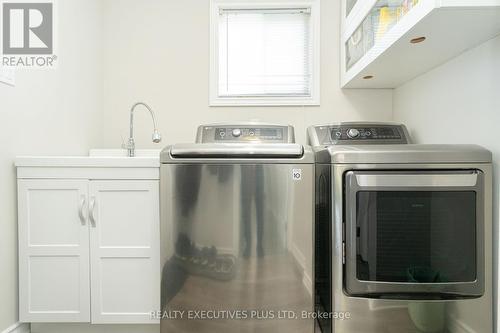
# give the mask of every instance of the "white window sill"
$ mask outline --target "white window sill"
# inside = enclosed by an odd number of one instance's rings
[[[319,96],[315,97],[295,97],[297,98],[289,97],[274,97],[270,98],[262,97],[220,97],[210,98],[209,106],[213,107],[222,106],[320,106],[320,100]]]

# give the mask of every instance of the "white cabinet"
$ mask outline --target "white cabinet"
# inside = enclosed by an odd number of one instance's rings
[[[129,180],[103,180],[81,179],[70,180],[52,179],[18,179],[19,268],[20,320],[24,322],[89,322],[97,324],[112,323],[158,323],[150,318],[150,313],[160,309],[159,216],[159,181],[155,179]]]
[[[19,180],[18,185],[19,275],[20,293],[19,298],[20,320],[24,322],[90,322],[89,239],[89,231],[87,223],[87,181],[75,180]]]
[[[150,322],[150,312],[160,308],[159,299],[160,272],[159,257],[159,217],[158,212],[159,202],[158,181],[91,181],[89,189],[90,197],[90,214],[91,230],[90,239],[91,257],[92,323],[145,323]]]
[[[395,88],[419,75],[424,73],[469,49],[499,34],[500,30],[500,0],[371,0],[361,1],[343,0],[341,44],[341,83],[343,88]]]

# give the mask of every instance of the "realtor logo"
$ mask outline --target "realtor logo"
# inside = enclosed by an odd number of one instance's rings
[[[22,2],[15,0],[3,0],[2,5],[2,50],[3,52],[2,65],[14,67],[53,67],[57,57],[54,54],[54,2],[49,0],[44,1]]]
[[[3,3],[3,20],[4,24],[3,31],[3,54],[52,54],[53,50],[53,3]]]

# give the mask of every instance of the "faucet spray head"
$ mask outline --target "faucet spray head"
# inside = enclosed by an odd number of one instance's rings
[[[160,143],[162,139],[160,132],[156,129],[155,129],[152,136],[152,141],[155,143]]]

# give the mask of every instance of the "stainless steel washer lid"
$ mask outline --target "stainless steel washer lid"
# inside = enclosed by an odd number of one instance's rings
[[[267,157],[288,157],[295,158],[303,156],[303,147],[298,144],[255,144],[230,143],[226,144],[178,144],[171,147],[170,154],[174,157],[180,158],[185,157],[217,157],[226,158],[239,157],[244,158]]]
[[[299,144],[268,144],[236,143],[214,143],[205,144],[178,144],[170,146],[164,149],[160,156],[161,163],[186,163],[215,162],[220,163],[226,161],[233,163],[256,163],[260,162],[267,163],[314,163],[314,155],[310,147],[305,147]]]
[[[316,158],[316,163],[349,164],[399,164],[440,163],[444,164],[449,163],[492,163],[492,153],[483,147],[476,145],[452,145],[448,144],[444,145],[426,144],[411,144],[409,145],[368,145],[346,146],[331,146],[317,151]]]

